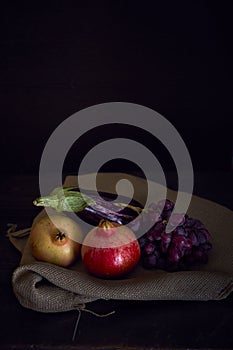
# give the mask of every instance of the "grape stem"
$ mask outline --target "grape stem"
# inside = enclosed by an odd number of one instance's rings
[[[116,206],[125,208],[126,207],[131,209],[135,211],[139,214],[141,213],[143,209],[139,207],[133,206],[128,204],[122,203],[115,203]]]

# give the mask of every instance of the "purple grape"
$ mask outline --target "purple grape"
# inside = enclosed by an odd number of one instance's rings
[[[163,209],[163,211],[172,210],[173,210],[174,206],[174,203],[171,201],[167,199],[163,200],[160,200],[158,203],[158,208]]]
[[[147,241],[152,242],[154,241],[154,231],[152,227],[146,234],[146,237]]]
[[[182,226],[178,226],[174,231],[173,229],[173,234],[175,234],[187,237],[188,235],[188,234],[184,227]]]
[[[157,212],[148,212],[147,217],[149,221],[153,224],[155,224],[160,221],[162,221],[161,215]]]
[[[161,251],[164,253],[166,253],[168,249],[172,239],[172,235],[171,233],[167,234],[165,233],[162,235],[162,239],[160,245]]]
[[[188,238],[187,237],[186,242],[185,248],[184,255],[188,255],[191,254],[192,250],[192,243],[190,239]]]
[[[185,215],[183,214],[179,214],[173,213],[175,214],[171,214],[173,215],[171,216],[169,224],[172,226],[182,226],[184,224],[185,220]]]
[[[203,244],[207,242],[209,238],[209,234],[207,230],[201,229],[203,230],[196,230],[196,234],[199,244]]]
[[[174,235],[173,238],[173,244],[174,244],[178,247],[180,248],[178,249],[190,249],[192,246],[192,242],[191,240],[186,238],[186,237],[179,235]]]
[[[212,248],[212,244],[210,242],[210,234],[201,221],[190,217],[187,214],[173,213],[171,219],[170,233],[166,233],[168,222],[175,205],[170,201],[166,199],[157,204],[153,203],[151,204],[148,212],[144,215],[144,223],[149,221],[153,225],[139,240],[141,251],[141,259],[143,267],[151,269],[153,268],[166,270],[170,272],[189,269],[196,264],[202,264],[207,263],[208,259],[207,252]],[[161,216],[158,212],[164,206]]]
[[[171,215],[172,211],[173,210],[165,210],[167,211],[163,211],[161,215],[162,215],[162,219],[166,221],[168,221]]]
[[[209,231],[205,228],[203,229],[201,229],[200,232],[202,232],[203,236],[204,234],[207,242],[208,241],[210,240],[210,235]]]
[[[180,249],[174,245],[172,245],[171,247],[170,245],[169,251],[169,255],[168,257],[171,262],[178,262],[183,255]]]
[[[144,247],[143,252],[147,255],[149,255],[153,253],[155,249],[155,245],[152,243],[147,243]]]
[[[196,262],[203,263],[201,264],[206,264],[208,260],[208,257],[205,251],[200,247],[198,247],[194,249],[193,250],[192,254]]]
[[[166,259],[163,257],[161,257],[157,259],[156,268],[164,270],[162,269],[165,269],[166,265]]]
[[[146,243],[147,242],[146,237],[143,236],[139,238],[139,244],[141,249],[145,247]]]
[[[165,227],[165,224],[162,222],[160,222],[156,224],[153,228],[153,234],[154,240],[161,240],[162,234],[164,233],[166,225]]]
[[[145,212],[142,216],[143,218],[142,219],[144,224],[148,227],[148,223],[151,228],[157,223],[161,221],[162,221],[162,217],[161,216],[158,212],[152,212],[148,211],[150,212]]]
[[[142,263],[144,268],[150,269],[155,267],[157,262],[157,257],[154,255],[149,255],[144,257],[143,258]]]
[[[187,216],[185,219],[185,224],[183,225],[187,228],[190,228],[194,226],[195,222],[195,219],[192,218]]]
[[[195,219],[195,221],[194,225],[195,229],[205,229],[205,227],[203,223],[199,220]]]
[[[197,236],[194,231],[190,231],[188,236],[191,241],[193,246],[198,246],[199,244]]]

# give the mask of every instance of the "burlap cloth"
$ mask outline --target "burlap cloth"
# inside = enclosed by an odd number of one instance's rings
[[[211,232],[213,248],[210,252],[208,264],[200,267],[193,271],[169,272],[158,270],[145,270],[140,265],[126,278],[118,280],[105,280],[93,277],[86,273],[80,260],[70,268],[63,268],[47,263],[38,262],[33,257],[27,244],[30,228],[9,234],[10,241],[23,253],[20,265],[13,273],[12,282],[14,292],[19,301],[24,307],[43,312],[61,312],[75,309],[81,304],[91,302],[98,299],[139,300],[219,300],[227,297],[233,291],[233,214],[231,210],[205,199],[193,196],[188,212],[190,216],[200,219]],[[129,177],[137,189],[136,194],[139,201],[144,194],[140,192],[144,180],[136,177]],[[100,174],[99,179],[103,186],[102,190],[108,191],[108,186],[104,174]],[[76,184],[77,177],[68,176],[65,182],[67,186]],[[167,197],[174,201],[177,193],[168,189]],[[35,219],[34,222],[47,213],[43,210]],[[112,176],[113,181],[117,180],[118,174]],[[152,186],[161,186],[153,183]],[[86,176],[88,188],[88,176]],[[109,189],[112,190],[111,183]]]

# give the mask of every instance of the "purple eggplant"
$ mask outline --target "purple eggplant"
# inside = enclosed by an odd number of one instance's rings
[[[122,196],[117,196],[117,202],[112,202],[116,198],[116,194],[104,192],[100,192],[98,197],[95,192],[91,190],[86,190],[81,193],[79,187],[61,187],[55,189],[49,196],[41,197],[34,200],[33,204],[37,206],[50,207],[54,208],[59,212],[74,212],[84,221],[92,225],[98,225],[101,219],[104,219],[124,225],[129,223],[137,217],[141,212],[143,208],[142,204],[135,200]]]

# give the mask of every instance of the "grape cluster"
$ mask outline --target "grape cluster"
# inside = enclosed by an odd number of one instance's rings
[[[143,220],[149,220],[155,224],[144,234],[139,238],[139,242],[141,250],[141,256],[142,266],[148,269],[156,268],[171,271],[188,270],[193,264],[205,264],[208,260],[207,252],[212,248],[212,244],[210,242],[210,234],[202,222],[187,215],[175,213],[171,214],[175,204],[171,201],[166,199],[150,205],[147,212],[143,216]],[[166,231],[167,223],[171,215],[171,220],[168,234]]]

